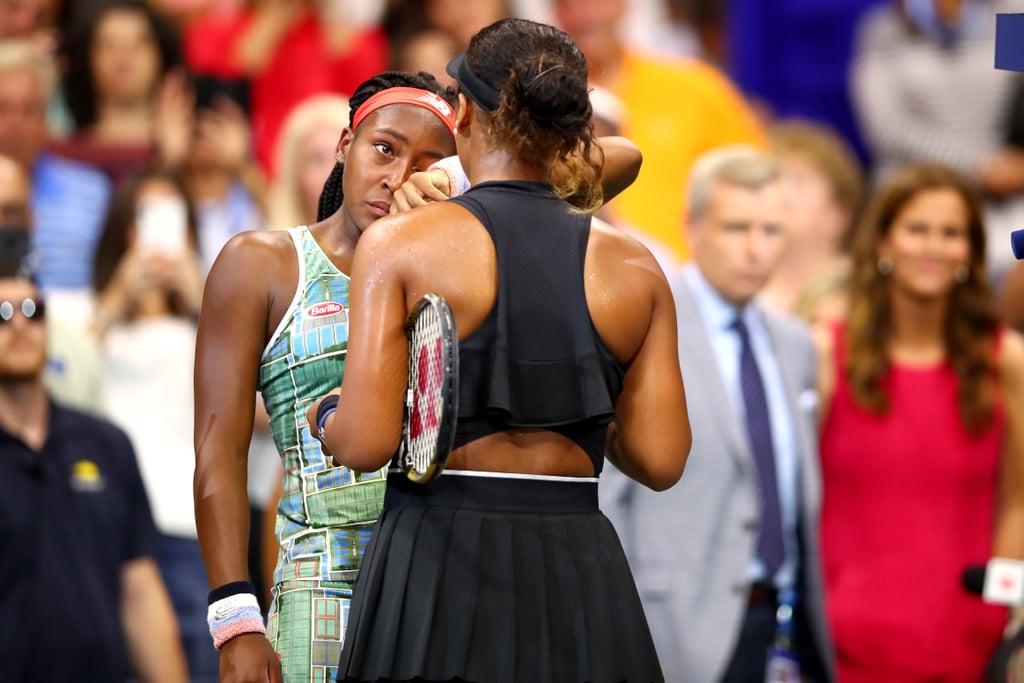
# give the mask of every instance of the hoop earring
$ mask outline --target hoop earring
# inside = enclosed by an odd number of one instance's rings
[[[884,276],[887,276],[891,274],[893,270],[893,264],[891,258],[887,256],[880,256],[877,261],[877,269],[880,274]]]
[[[969,279],[970,275],[970,271],[967,265],[962,264],[956,267],[954,277],[956,282],[960,284],[966,283]]]

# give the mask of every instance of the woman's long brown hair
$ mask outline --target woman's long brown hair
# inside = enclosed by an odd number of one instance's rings
[[[845,369],[855,401],[862,406],[880,414],[889,410],[889,399],[885,390],[885,381],[891,366],[889,347],[893,331],[891,277],[881,274],[878,268],[879,248],[905,205],[922,190],[952,189],[960,195],[968,214],[969,276],[965,282],[956,284],[950,293],[944,328],[944,344],[947,358],[958,379],[958,403],[961,416],[969,433],[978,434],[990,424],[994,414],[994,386],[995,367],[993,344],[999,321],[985,267],[985,236],[981,201],[970,183],[961,175],[946,167],[934,164],[916,164],[904,168],[895,174],[876,191],[866,211],[853,243],[853,272],[850,287],[850,307],[845,340],[848,351]]]

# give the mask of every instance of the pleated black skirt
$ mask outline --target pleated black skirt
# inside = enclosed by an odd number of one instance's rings
[[[616,532],[597,506],[597,483],[489,477],[447,473],[429,486],[417,485],[400,476],[390,476],[383,511],[366,552],[355,588],[338,676],[338,681],[466,681],[476,683],[604,683],[664,681],[634,582]]]

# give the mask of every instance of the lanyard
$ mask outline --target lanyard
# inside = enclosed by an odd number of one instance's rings
[[[791,588],[780,590],[776,612],[776,631],[774,644],[769,652],[765,679],[766,683],[798,683],[800,679],[800,671],[799,662],[794,644],[794,628],[793,619],[797,596],[795,590]]]

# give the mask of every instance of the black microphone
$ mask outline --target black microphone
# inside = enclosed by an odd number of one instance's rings
[[[1024,562],[1000,558],[992,558],[985,566],[970,566],[965,569],[961,578],[963,587],[967,592],[980,596],[987,603],[1014,607],[1024,605]]]
[[[1024,229],[1013,230],[1010,236],[1011,247],[1014,257],[1019,260],[1024,259]]]

